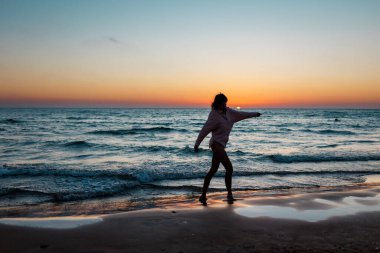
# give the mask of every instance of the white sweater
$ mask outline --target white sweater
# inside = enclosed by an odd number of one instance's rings
[[[198,147],[205,137],[212,131],[212,136],[210,140],[209,146],[211,146],[214,141],[219,143],[225,147],[228,141],[230,132],[232,131],[233,124],[241,120],[253,117],[258,117],[260,113],[254,112],[242,112],[231,109],[227,107],[226,115],[215,110],[211,110],[211,111],[206,122],[201,130],[195,143]]]

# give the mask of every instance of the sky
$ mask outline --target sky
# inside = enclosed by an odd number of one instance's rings
[[[0,0],[0,106],[81,106],[198,107],[209,106],[214,96],[221,91],[228,96],[230,106],[253,107],[321,107],[380,108],[380,1],[374,0],[266,0],[258,1],[229,0],[197,1],[141,0],[137,1],[95,0],[56,1],[46,0]]]

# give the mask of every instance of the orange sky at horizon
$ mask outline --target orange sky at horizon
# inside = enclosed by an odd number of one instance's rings
[[[245,107],[285,107],[352,106],[356,105],[361,106],[369,105],[369,107],[380,105],[380,85],[376,76],[363,81],[362,74],[358,77],[345,75],[344,77],[330,76],[280,75],[274,76],[255,73],[250,76],[246,73],[236,73],[237,78],[230,76],[232,73],[209,76],[207,74],[181,77],[177,76],[169,78],[165,76],[141,76],[133,78],[123,75],[112,75],[108,76],[104,73],[98,73],[93,76],[86,74],[74,75],[66,72],[55,74],[30,70],[20,77],[8,72],[8,76],[3,74],[0,83],[0,99],[3,103],[25,105],[41,104],[56,105],[120,105],[186,107],[208,106],[216,94],[222,92],[229,97],[229,105]]]
[[[105,86],[92,84],[87,89],[83,89],[84,85],[62,84],[51,86],[40,83],[24,87],[19,91],[13,88],[4,92],[4,85],[0,96],[0,100],[11,103],[30,105],[42,103],[53,105],[109,105],[164,106],[175,107],[208,106],[215,95],[221,92],[227,95],[230,106],[253,107],[304,107],[332,106],[373,105],[380,105],[380,87],[376,85],[362,85],[351,83],[341,86],[311,84],[307,85],[288,85],[243,84],[185,85],[166,86],[162,85],[155,86],[151,85],[109,85]]]

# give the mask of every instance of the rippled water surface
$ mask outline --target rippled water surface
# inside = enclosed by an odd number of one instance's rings
[[[208,109],[119,109],[0,109],[0,216],[5,214],[1,211],[16,207],[24,208],[47,203],[77,203],[88,200],[103,200],[116,197],[136,203],[174,196],[191,196],[199,193],[204,176],[209,168],[212,154],[207,146],[209,136],[202,142],[200,153],[194,153],[192,148],[198,133],[209,113]],[[227,149],[234,166],[234,189],[239,191],[324,187],[329,186],[346,186],[363,182],[366,175],[380,173],[380,110],[338,110],[334,109],[256,110],[246,110],[263,112],[262,117],[250,119],[236,123],[232,131]],[[225,191],[223,176],[224,170],[222,166],[210,188],[211,193]]]

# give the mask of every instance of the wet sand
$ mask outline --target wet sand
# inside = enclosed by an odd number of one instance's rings
[[[358,190],[310,193],[304,194],[285,194],[274,196],[262,196],[238,201],[231,205],[219,200],[211,200],[207,208],[195,204],[191,207],[172,206],[165,209],[156,209],[136,211],[106,216],[102,216],[100,221],[85,225],[78,224],[72,228],[58,228],[61,223],[55,220],[56,228],[40,228],[44,225],[37,218],[29,223],[32,227],[25,227],[25,219],[23,226],[8,225],[0,224],[0,252],[191,252],[380,252],[380,213],[377,209],[380,205],[380,187],[368,187]],[[318,215],[317,219],[309,218]]]

